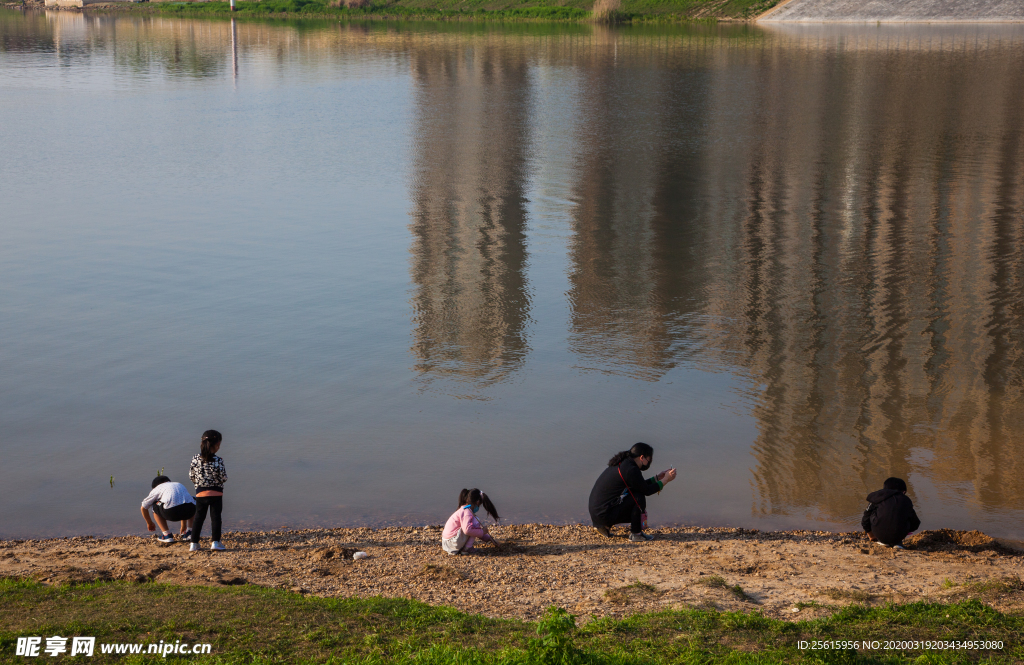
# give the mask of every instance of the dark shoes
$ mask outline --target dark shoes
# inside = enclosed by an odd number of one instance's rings
[[[636,542],[645,542],[654,540],[654,536],[641,532],[637,533],[631,533],[628,538],[629,541]],[[612,537],[609,527],[595,525],[595,529],[602,535],[606,537]]]

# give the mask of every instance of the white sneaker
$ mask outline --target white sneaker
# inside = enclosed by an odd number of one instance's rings
[[[224,551],[226,548],[222,545],[220,541],[213,541],[210,548],[211,550],[220,551]]]
[[[189,551],[191,552],[200,550],[200,547],[198,543],[193,542],[191,543],[190,544]]]

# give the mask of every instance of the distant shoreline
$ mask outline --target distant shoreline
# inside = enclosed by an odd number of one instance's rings
[[[40,0],[4,3],[3,7],[122,14],[142,14],[188,18],[213,18],[342,20],[407,20],[487,22],[614,23],[649,23],[742,22],[751,21],[774,6],[779,0],[667,0],[658,3],[636,3],[636,8],[630,8],[630,0],[626,0],[622,8],[603,12],[596,19],[591,0],[566,0],[565,4],[524,0],[497,0],[481,9],[479,3],[461,1],[387,0],[383,2],[354,1],[366,2],[366,6],[346,7],[343,0],[238,0],[235,12],[231,12],[229,2],[108,2],[84,0],[60,0],[59,4],[47,6]]]
[[[842,15],[789,18],[794,0],[661,0],[630,6],[630,0],[620,9],[596,12],[591,8],[599,3],[622,0],[562,0],[567,4],[554,4],[560,0],[496,0],[487,8],[470,7],[472,0],[385,0],[362,7],[346,7],[343,0],[239,0],[233,13],[227,1],[213,0],[146,0],[142,2],[95,0],[58,0],[50,6],[42,0],[20,0],[16,2],[0,0],[0,7],[11,10],[67,11],[101,15],[114,15],[255,20],[379,21],[440,22],[480,24],[623,25],[754,24],[776,27],[781,26],[962,26],[1023,25],[1024,17],[940,17]],[[374,2],[370,0],[347,0],[357,2]]]

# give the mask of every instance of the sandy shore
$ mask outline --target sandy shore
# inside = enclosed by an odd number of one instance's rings
[[[654,529],[655,542],[631,543],[623,537],[603,538],[588,526],[508,525],[491,529],[507,546],[478,545],[476,554],[451,556],[439,549],[440,527],[334,529],[227,533],[223,539],[228,551],[189,553],[184,543],[164,545],[145,537],[81,537],[25,541],[0,541],[0,576],[36,579],[48,583],[118,579],[192,585],[257,584],[324,596],[366,596],[409,597],[485,615],[534,619],[549,605],[559,605],[583,617],[625,614],[685,606],[761,611],[770,616],[804,619],[850,602],[866,603],[957,600],[979,594],[999,610],[1018,611],[1024,606],[1024,592],[984,583],[1018,578],[1024,558],[1018,543],[996,540],[978,532],[927,531],[909,540],[907,550],[898,552],[869,542],[861,534],[802,531],[766,532],[721,528]],[[367,559],[351,560],[356,550],[368,552]],[[796,603],[821,604],[794,610]]]

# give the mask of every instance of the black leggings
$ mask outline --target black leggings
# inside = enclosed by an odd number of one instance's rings
[[[641,533],[642,529],[642,512],[638,505],[630,498],[626,498],[621,504],[612,507],[602,519],[602,526],[610,527],[620,523],[630,523],[630,529],[631,533]]]
[[[200,533],[204,524],[208,509],[211,517],[212,541],[219,541],[221,537],[221,517],[223,502],[223,496],[208,496],[206,497],[196,497],[196,512],[193,524],[191,538],[191,543],[198,543],[200,538]]]

